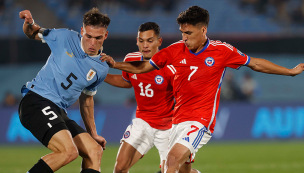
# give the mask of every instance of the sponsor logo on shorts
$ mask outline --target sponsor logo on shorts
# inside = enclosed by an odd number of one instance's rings
[[[205,60],[205,64],[210,67],[214,65],[215,61],[212,57],[207,57]]]
[[[157,75],[155,78],[155,79],[156,84],[160,84],[159,85],[163,83],[164,79],[161,75]]]
[[[124,136],[125,140],[126,139],[130,136],[130,132],[128,131],[126,131],[123,136]]]

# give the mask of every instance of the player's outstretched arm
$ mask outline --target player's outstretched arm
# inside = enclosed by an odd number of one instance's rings
[[[96,129],[95,121],[94,116],[94,103],[93,96],[90,96],[83,93],[82,92],[79,98],[80,112],[84,123],[87,131],[92,137],[96,142],[98,142],[105,150],[106,141],[103,137],[98,135]]]
[[[131,88],[132,86],[132,84],[128,82],[123,79],[122,75],[108,74],[107,75],[104,81],[105,82],[113,86],[123,88]]]
[[[38,35],[39,31],[41,34],[45,29],[40,27],[39,25],[35,23],[29,10],[24,10],[19,13],[19,17],[22,19],[24,19],[23,30],[23,31],[28,38],[38,40],[40,41],[41,39]]]
[[[155,68],[148,62],[150,61],[137,61],[119,62],[115,62],[113,58],[110,56],[105,54],[101,54],[102,57],[99,59],[103,62],[106,61],[111,68],[119,69],[120,70],[130,73],[136,74],[145,73],[155,70]]]
[[[301,73],[304,69],[304,63],[302,63],[298,65],[292,69],[289,69],[275,64],[267,60],[258,58],[251,57],[251,60],[248,65],[252,70],[265,73],[282,75],[291,76],[295,76]]]

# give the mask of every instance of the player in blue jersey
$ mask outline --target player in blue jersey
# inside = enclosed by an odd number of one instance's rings
[[[93,8],[84,15],[83,20],[83,26],[80,33],[66,29],[46,29],[42,28],[34,22],[31,13],[27,10],[20,12],[20,18],[24,19],[23,31],[29,38],[41,41],[47,43],[51,50],[51,54],[45,64],[34,79],[26,84],[22,89],[23,98],[19,106],[19,112],[20,120],[24,127],[28,129],[39,141],[53,152],[42,157],[27,173],[52,173],[74,160],[80,155],[83,159],[81,173],[99,173],[102,154],[105,148],[106,140],[97,134],[94,119],[94,103],[93,96],[96,92],[98,86],[102,83],[106,76],[109,68],[107,63],[99,61],[103,43],[108,35],[107,28],[110,22],[109,17],[99,12],[97,8]],[[68,118],[65,109],[75,102],[79,97],[80,110],[87,132],[74,121]]]

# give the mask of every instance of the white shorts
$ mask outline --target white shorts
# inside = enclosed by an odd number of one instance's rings
[[[190,150],[191,154],[189,160],[185,163],[192,163],[194,160],[195,155],[197,152],[199,148],[200,148],[208,142],[211,138],[211,132],[207,130],[207,129],[204,125],[199,122],[195,121],[188,121],[177,124],[173,124],[172,129],[172,134],[170,135],[169,144],[169,149],[170,149],[175,145],[173,144],[179,143],[185,146]]]
[[[163,161],[161,160],[166,160],[166,157],[168,153],[169,136],[170,136],[171,129],[165,130],[161,130],[153,128],[146,122],[140,118],[136,118],[132,120],[132,124],[128,126],[120,142],[124,141],[131,145],[138,151],[143,155],[144,155],[155,145],[159,152],[161,162]]]

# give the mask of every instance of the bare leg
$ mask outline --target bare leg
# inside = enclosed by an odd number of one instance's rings
[[[189,149],[183,145],[178,143],[176,143],[171,149],[168,154],[167,159],[167,161],[165,167],[165,172],[168,173],[178,173],[181,167],[188,159],[190,155],[191,154]]]
[[[100,172],[100,167],[101,159],[103,152],[103,150],[101,146],[87,133],[81,133],[74,137],[73,139],[78,149],[79,153],[79,154],[82,158],[82,169],[93,169]]]
[[[114,173],[127,173],[132,166],[142,157],[141,153],[140,153],[131,145],[126,142],[123,142],[120,147],[116,160],[114,171]]]
[[[188,164],[184,163],[179,170],[179,173],[199,173],[196,169],[192,169],[192,163]]]
[[[69,131],[67,130],[62,130],[54,134],[54,135],[49,142],[48,147],[49,149],[53,151],[53,153],[51,153],[42,157],[42,159],[54,172],[56,171],[65,165],[76,159],[78,156],[78,151],[72,139],[72,137]]]

